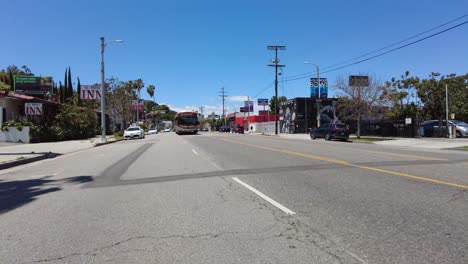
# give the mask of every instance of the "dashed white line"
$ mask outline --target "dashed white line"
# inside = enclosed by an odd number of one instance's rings
[[[291,210],[272,199],[264,194],[253,187],[242,181],[236,177],[231,178],[238,183],[245,187],[249,190],[253,192],[271,204],[281,210],[287,214],[292,215],[293,215],[296,213]]]
[[[345,252],[352,256],[363,263],[364,264],[368,264],[368,263],[360,258],[354,254],[346,250],[345,251]]]
[[[192,151],[195,155],[199,155],[193,148]]]

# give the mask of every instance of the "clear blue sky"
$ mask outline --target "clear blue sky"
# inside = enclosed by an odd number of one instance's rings
[[[56,81],[62,81],[65,68],[71,66],[73,77],[79,76],[83,84],[100,83],[100,54],[99,37],[104,36],[106,40],[123,39],[125,43],[113,43],[107,46],[105,56],[107,77],[113,76],[123,80],[143,78],[145,85],[154,84],[156,88],[156,102],[169,104],[175,110],[205,106],[205,112],[221,112],[221,100],[218,94],[223,86],[229,94],[227,108],[229,112],[240,105],[245,96],[257,98],[271,98],[274,94],[273,77],[273,68],[267,67],[275,53],[267,50],[266,45],[287,45],[287,50],[279,52],[281,63],[286,64],[282,78],[315,71],[311,65],[304,65],[303,61],[310,61],[323,67],[378,49],[467,14],[468,8],[466,0],[449,1],[397,1],[275,1],[243,1],[203,1],[114,1],[28,0],[23,1],[3,1],[2,6],[2,39],[0,43],[0,69],[12,65],[27,65],[36,75],[53,76]],[[384,81],[410,70],[414,75],[425,77],[432,72],[464,74],[468,72],[468,23],[453,30],[411,46],[361,64],[325,74],[332,86],[337,76],[364,73],[372,74]],[[289,98],[309,96],[309,82],[307,78],[283,83],[280,77],[279,94]],[[337,92],[331,87],[330,92],[332,96]],[[466,17],[458,22],[468,21]],[[143,97],[149,97],[144,91]]]

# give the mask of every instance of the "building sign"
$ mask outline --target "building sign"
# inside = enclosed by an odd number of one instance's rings
[[[328,83],[327,78],[320,78],[320,80],[319,82],[317,78],[310,78],[311,96],[311,98],[328,98]]]
[[[244,101],[244,108],[245,112],[253,112],[254,110],[253,105],[253,101]]]
[[[257,99],[258,103],[258,106],[268,106],[269,104],[268,99]]]
[[[240,107],[240,112],[243,113],[241,112],[246,112],[245,109],[245,107]]]
[[[80,94],[80,98],[84,100],[100,100],[101,98],[101,91],[99,86],[83,85],[82,84]]]
[[[269,115],[269,110],[259,110],[259,116],[265,116]]]
[[[352,75],[350,76],[349,77],[349,86],[352,86],[365,87],[369,86],[369,77],[367,76],[360,76]]]
[[[133,100],[132,101],[132,110],[135,111],[137,110],[137,106],[140,112],[143,112],[144,111],[144,107],[143,100],[141,99],[138,100],[139,101],[137,104],[137,100]]]
[[[28,115],[43,115],[43,112],[42,103],[25,103],[25,114]]]
[[[39,77],[35,76],[15,75],[14,78],[14,83],[13,85],[15,93],[21,94],[36,95],[45,95],[48,93],[53,94],[53,82],[52,77]]]

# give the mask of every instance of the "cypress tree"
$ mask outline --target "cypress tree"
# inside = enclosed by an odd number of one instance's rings
[[[78,101],[78,105],[81,105],[81,97],[80,99],[81,93],[80,95],[81,91],[81,86],[79,77],[77,77],[77,87]]]
[[[68,71],[68,86],[67,88],[68,98],[72,98],[73,96],[73,87],[71,75],[71,69],[69,66]]]
[[[58,93],[59,97],[59,103],[63,103],[63,89],[61,81],[59,81]]]
[[[68,97],[67,91],[68,87],[67,74],[68,69],[66,68],[65,72],[64,81],[63,92],[62,90],[63,96],[63,103],[65,103],[65,101]]]

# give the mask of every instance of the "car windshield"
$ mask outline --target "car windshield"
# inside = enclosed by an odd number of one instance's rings
[[[461,126],[468,126],[468,124],[462,121],[456,120],[452,120],[450,121],[456,125]]]
[[[138,131],[141,129],[137,127],[130,127],[132,128],[128,128],[127,131]]]

